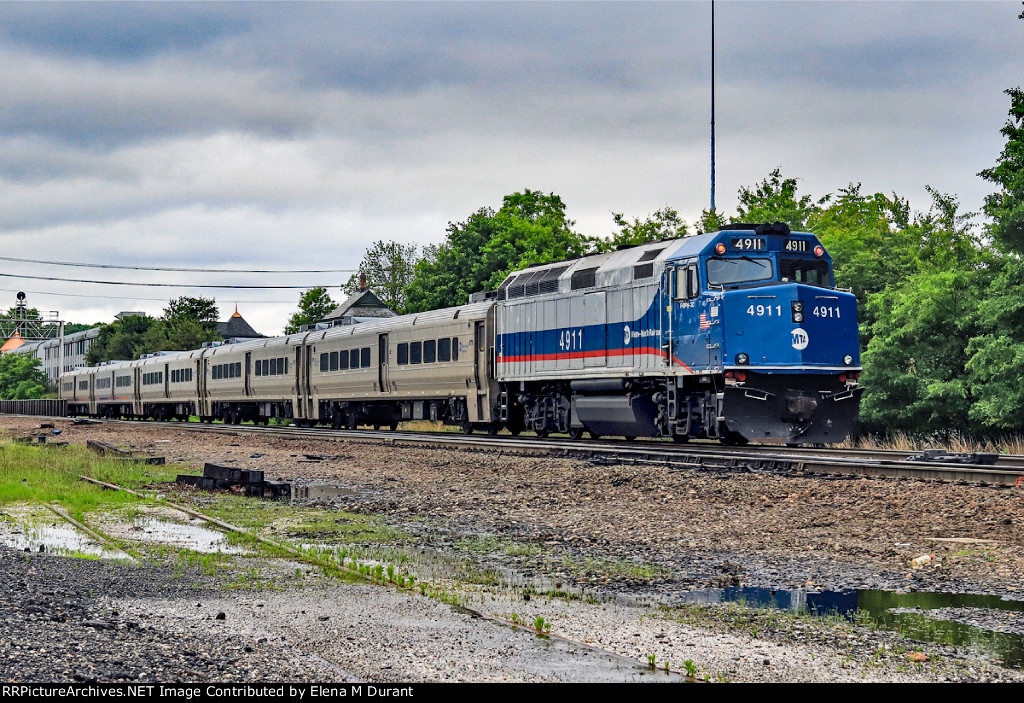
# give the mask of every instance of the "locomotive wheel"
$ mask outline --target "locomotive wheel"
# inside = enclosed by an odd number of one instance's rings
[[[538,438],[546,438],[549,434],[547,429],[542,429],[540,430],[536,430],[535,432]]]
[[[473,423],[467,420],[462,420],[461,428],[461,432],[465,435],[469,435],[473,433],[474,429]]]
[[[576,441],[582,439],[585,430],[581,427],[569,427],[568,435],[571,440]]]
[[[357,429],[358,425],[358,421],[357,417],[353,414],[347,414],[345,420],[345,425],[346,429],[351,430]]]
[[[341,413],[336,412],[331,415],[331,425],[333,429],[341,429],[344,419]]]
[[[598,440],[603,436],[598,433],[591,432],[590,435],[593,440]]]
[[[396,431],[398,428],[399,423],[398,421],[394,421],[390,423],[389,427],[391,431]]]
[[[674,435],[672,440],[676,443],[686,443],[690,440],[688,435]]]
[[[501,428],[501,423],[493,422],[486,425],[486,431],[488,436],[496,436],[499,432]]]
[[[268,426],[270,421],[270,417],[262,417],[260,420],[264,426]]]
[[[634,436],[624,436],[625,441],[630,442],[631,442],[635,441],[636,437]]]

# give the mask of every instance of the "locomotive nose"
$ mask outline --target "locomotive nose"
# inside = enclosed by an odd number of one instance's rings
[[[792,395],[786,398],[786,406],[789,417],[783,419],[789,421],[805,422],[809,420],[813,417],[818,406],[818,402],[815,398],[804,395]]]

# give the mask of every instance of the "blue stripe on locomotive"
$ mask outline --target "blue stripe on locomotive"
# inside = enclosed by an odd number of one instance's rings
[[[661,356],[663,334],[659,313],[664,299],[662,293],[658,291],[642,316],[632,320],[591,325],[577,325],[563,328],[503,333],[498,333],[500,360],[509,363],[528,359],[535,360],[569,359],[605,356],[620,359],[638,354]],[[613,366],[630,365],[611,362]]]

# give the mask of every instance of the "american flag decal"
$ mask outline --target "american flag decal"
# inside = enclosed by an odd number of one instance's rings
[[[699,317],[699,329],[709,329],[711,325],[710,324],[707,318],[707,313],[701,313]]]

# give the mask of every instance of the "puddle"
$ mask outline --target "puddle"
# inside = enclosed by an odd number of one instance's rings
[[[0,543],[18,550],[38,553],[41,547],[48,553],[69,556],[88,556],[102,558],[120,559],[126,557],[121,552],[107,548],[44,508],[35,506],[9,506],[5,508],[4,517],[0,521]]]
[[[300,502],[331,501],[343,496],[352,496],[357,495],[358,491],[352,488],[335,484],[308,484],[302,485],[293,483],[291,490],[291,503]]]
[[[159,544],[186,549],[202,553],[246,554],[247,550],[241,547],[230,545],[225,534],[198,524],[188,524],[171,521],[152,516],[143,516],[135,519],[119,536],[135,541]]]
[[[736,602],[755,608],[774,608],[809,615],[838,615],[852,620],[858,611],[862,611],[876,626],[897,631],[911,639],[967,647],[991,660],[1013,668],[1024,667],[1024,635],[996,631],[968,624],[929,616],[927,611],[974,609],[1005,614],[1011,620],[1014,613],[1024,612],[1024,602],[992,595],[934,592],[897,592],[871,589],[831,591],[777,590],[747,587],[732,587],[723,589],[705,589],[678,595],[681,601],[695,603],[713,603]]]

